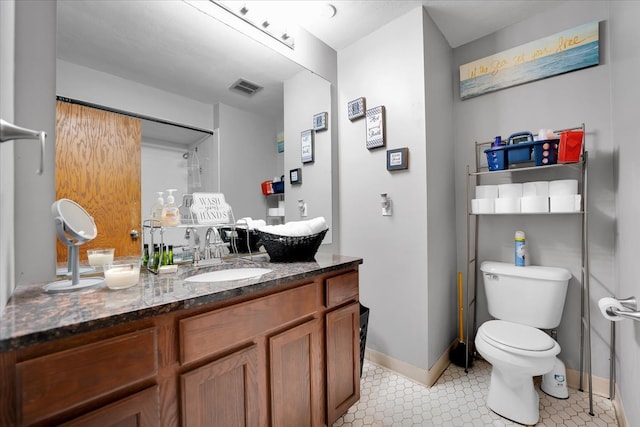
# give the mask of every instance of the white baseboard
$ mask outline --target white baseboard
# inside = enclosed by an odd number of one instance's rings
[[[592,380],[593,394],[604,397],[609,398],[609,379],[607,378],[592,376]],[[571,369],[566,369],[567,381],[567,385],[571,388],[575,389],[579,389],[579,383],[580,375],[579,371]],[[583,373],[583,389],[588,392],[588,377],[586,373]]]
[[[431,387],[443,373],[449,365],[449,354],[450,348],[458,341],[454,341],[444,354],[438,359],[431,369],[426,370],[371,349],[366,347],[365,352],[365,358],[370,361],[378,365],[391,370],[399,374],[428,387]]]
[[[619,427],[628,427],[629,425],[623,408],[622,403],[619,399],[620,394],[616,383],[615,388],[615,395],[613,401],[613,405],[615,410],[616,418]]]

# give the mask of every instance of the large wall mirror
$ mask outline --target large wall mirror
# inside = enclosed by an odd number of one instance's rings
[[[133,156],[139,155],[139,198],[119,194],[120,183],[112,183],[110,189],[100,188],[101,198],[119,206],[119,211],[139,212],[137,226],[148,215],[159,191],[176,188],[179,202],[183,194],[195,191],[222,191],[233,208],[236,217],[265,218],[270,202],[260,192],[261,181],[285,175],[285,157],[277,149],[278,134],[284,132],[284,83],[301,73],[310,73],[289,59],[213,18],[186,1],[135,2],[57,0],[57,65],[56,90],[59,108],[72,109],[76,121],[97,109],[95,114],[101,125],[107,121],[102,115],[114,112],[139,121],[141,144],[139,153],[130,152],[127,158],[106,155],[115,151],[118,145],[102,150],[87,146],[82,156],[101,151],[93,169],[116,171],[121,162],[133,163]],[[124,235],[125,241],[136,224],[109,214],[110,221],[116,223],[107,233]],[[110,132],[120,133],[121,124],[104,124],[105,141],[114,142]],[[84,146],[78,143],[79,133],[74,127],[67,136],[72,140],[71,149]],[[184,230],[173,230],[174,235],[167,238],[177,244],[184,243]],[[87,191],[87,184],[82,184],[62,196],[74,199],[73,195]],[[56,166],[71,158],[57,150]],[[246,93],[247,82],[260,87],[253,95]],[[117,242],[96,240],[94,246],[115,246]],[[77,176],[56,186],[78,185]],[[133,246],[134,253],[140,250],[139,239]],[[95,218],[100,235],[102,220]],[[89,124],[87,133],[94,132],[95,125]],[[131,182],[135,186],[136,174],[131,173]],[[244,85],[244,89],[233,89],[234,84]],[[131,131],[125,134],[136,134],[134,122]],[[57,140],[65,136],[59,130]],[[100,215],[100,209],[95,209],[94,216]]]

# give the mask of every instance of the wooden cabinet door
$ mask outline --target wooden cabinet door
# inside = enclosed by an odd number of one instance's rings
[[[360,399],[360,370],[359,303],[356,302],[326,314],[326,346],[327,386],[327,424],[330,425],[349,409],[348,408]]]
[[[111,427],[156,427],[160,425],[160,420],[159,395],[158,386],[154,386],[136,394],[104,407],[72,421],[64,424],[60,427],[92,427],[96,426]]]
[[[258,425],[259,398],[258,379],[258,348],[254,345],[193,370],[181,376],[182,423],[183,427],[230,427],[243,426],[252,427]]]
[[[115,247],[115,257],[139,256],[141,252],[141,243],[130,236],[130,230],[141,230],[141,120],[85,106],[58,101],[56,108],[56,199],[67,198],[79,203],[94,219],[98,232],[98,237],[82,246],[79,259],[86,259],[86,249]],[[67,248],[57,240],[57,262],[67,261]]]
[[[314,319],[270,338],[269,342],[270,358],[271,410],[272,426],[310,426],[323,425],[324,411],[322,368],[322,319]]]

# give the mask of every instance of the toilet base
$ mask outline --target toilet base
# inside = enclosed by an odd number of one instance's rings
[[[537,423],[539,418],[539,397],[534,387],[533,378],[527,375],[522,375],[512,371],[507,375],[499,369],[493,366],[487,402],[489,408],[498,414],[515,422],[527,425],[533,425]]]

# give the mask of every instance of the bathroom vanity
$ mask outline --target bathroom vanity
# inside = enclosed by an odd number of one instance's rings
[[[358,267],[362,259],[317,253],[315,262],[269,263],[266,255],[227,260],[224,265],[199,268],[181,265],[176,274],[156,276],[144,271],[137,286],[114,292],[103,286],[69,293],[48,294],[42,291],[42,283],[18,287],[0,319],[0,425],[54,425],[77,426],[112,425],[163,426],[297,425],[312,426],[330,425],[360,398],[359,297]],[[268,268],[272,271],[258,278],[220,282],[191,282],[184,279],[199,273],[242,267]]]

